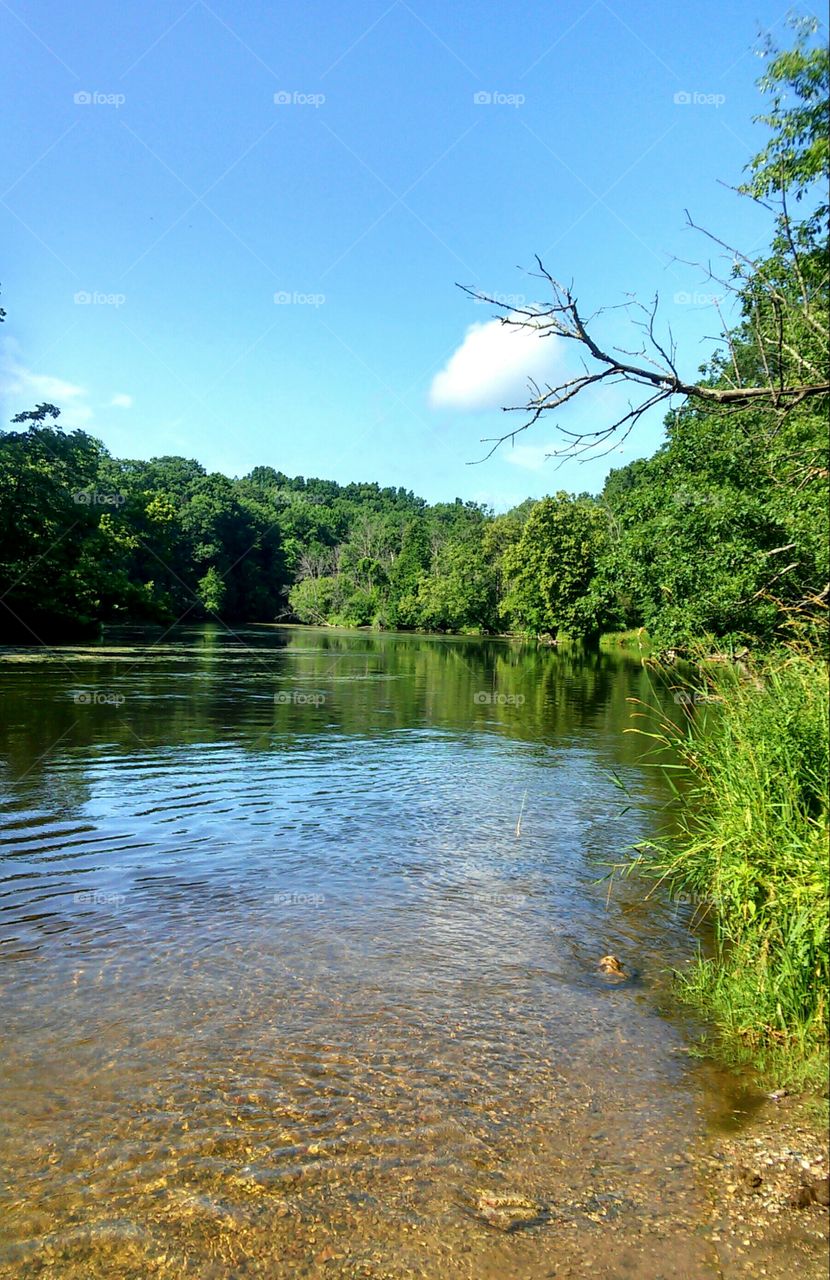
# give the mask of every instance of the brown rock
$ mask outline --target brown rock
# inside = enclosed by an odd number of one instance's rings
[[[763,1180],[762,1176],[756,1171],[744,1166],[740,1166],[738,1170],[739,1181],[742,1188],[747,1191],[755,1192],[761,1187]]]
[[[816,1180],[812,1187],[815,1200],[822,1206],[826,1206],[830,1205],[830,1178],[825,1177]]]
[[[512,1232],[521,1228],[539,1224],[545,1219],[545,1211],[542,1205],[519,1194],[501,1194],[479,1190],[477,1194],[477,1209],[482,1218],[492,1227],[503,1232]]]
[[[815,1196],[813,1185],[804,1183],[800,1185],[790,1198],[789,1203],[791,1207],[799,1209],[806,1208],[813,1203]]]

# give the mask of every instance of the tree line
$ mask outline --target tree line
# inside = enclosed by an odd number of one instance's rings
[[[611,471],[600,495],[557,493],[497,515],[473,501],[429,504],[405,489],[292,477],[262,465],[239,479],[208,472],[196,461],[170,456],[144,461],[112,458],[99,440],[82,431],[62,432],[54,405],[19,415],[12,430],[0,434],[0,589],[4,633],[32,642],[119,620],[165,623],[218,616],[229,621],[275,621],[474,633],[512,632],[586,639],[608,630],[645,626],[658,646],[678,648],[708,635],[719,646],[772,641],[793,609],[809,609],[827,580],[826,426],[817,404],[790,409],[781,419],[772,409],[725,414],[689,403],[667,420],[666,440],[654,456]]]

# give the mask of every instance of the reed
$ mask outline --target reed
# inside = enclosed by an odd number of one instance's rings
[[[698,667],[694,685],[684,684],[677,695],[681,725],[665,720],[657,730],[643,731],[663,749],[669,742],[680,755],[680,772],[670,776],[677,795],[677,819],[669,834],[639,847],[631,866],[664,882],[672,893],[683,893],[706,909],[714,929],[712,954],[700,954],[679,981],[680,992],[711,1020],[729,1057],[752,1061],[781,1084],[826,1080],[828,992],[828,686],[826,665],[812,652],[790,650],[767,658],[761,667],[748,671],[729,664]]]

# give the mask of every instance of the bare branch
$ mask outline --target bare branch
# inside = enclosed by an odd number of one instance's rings
[[[785,340],[785,314],[793,309],[792,301],[772,284],[765,288],[774,324],[774,335],[766,337],[758,300],[753,298],[749,316],[765,378],[763,384],[747,386],[740,372],[736,351],[718,301],[714,300],[731,355],[733,386],[685,380],[678,371],[676,345],[669,327],[667,340],[658,336],[658,294],[648,307],[633,297],[619,306],[604,308],[585,318],[573,288],[555,279],[537,255],[538,273],[532,273],[547,283],[553,300],[517,308],[467,286],[459,285],[470,296],[497,308],[502,325],[531,330],[541,338],[554,336],[576,344],[582,351],[582,373],[542,390],[533,383],[525,405],[505,407],[505,411],[529,414],[527,422],[496,437],[484,437],[482,442],[492,446],[479,462],[489,459],[501,445],[531,428],[544,414],[561,409],[590,388],[627,384],[641,389],[641,398],[611,424],[597,432],[572,432],[555,423],[567,443],[547,457],[581,457],[587,450],[596,458],[596,448],[607,444],[609,453],[618,432],[624,430],[626,435],[647,411],[677,397],[728,411],[757,405],[784,412],[810,398],[830,394],[830,384],[811,363],[787,347]],[[637,350],[605,346],[592,330],[593,321],[606,310],[627,310],[632,323],[645,337]],[[734,261],[756,272],[758,263],[695,223],[686,211],[687,223],[727,251]],[[813,376],[809,381],[789,381],[785,375],[785,350],[795,357],[795,364]],[[794,308],[815,327],[819,319],[811,313],[806,288],[801,291],[806,306]],[[741,292],[728,284],[733,293]]]

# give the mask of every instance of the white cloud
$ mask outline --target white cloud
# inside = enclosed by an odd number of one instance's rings
[[[60,426],[71,429],[88,425],[92,417],[92,410],[88,402],[88,392],[86,388],[55,376],[36,373],[22,365],[16,357],[14,346],[9,342],[0,359],[0,390],[8,406],[9,416],[32,409],[39,403],[55,403],[61,410]]]
[[[432,407],[465,410],[485,410],[522,403],[526,400],[528,379],[543,383],[550,381],[561,362],[561,341],[555,337],[543,337],[533,330],[503,325],[497,318],[470,326],[461,344],[432,382],[429,397]]]
[[[60,426],[65,429],[90,428],[94,415],[88,389],[56,376],[34,372],[21,362],[19,344],[7,338],[0,350],[0,390],[10,417],[19,412],[32,409],[39,403],[53,403],[61,409]],[[115,393],[106,404],[106,408],[130,409],[133,405],[133,397],[126,393]]]
[[[9,394],[14,394],[32,399],[57,401],[76,400],[87,397],[86,389],[60,378],[48,375],[36,374],[29,370],[17,365],[12,365],[6,368],[3,389]]]

